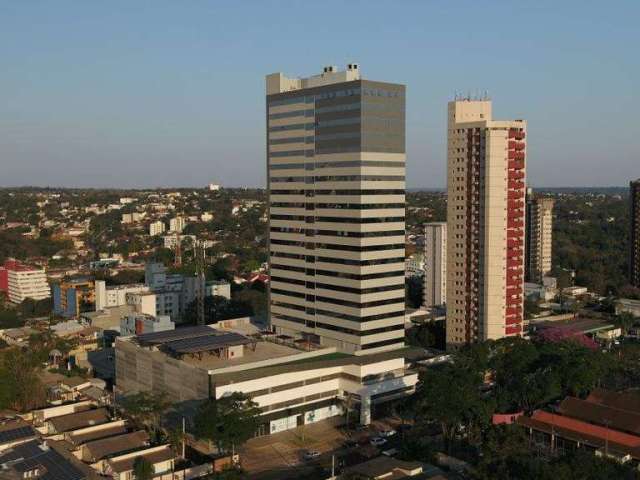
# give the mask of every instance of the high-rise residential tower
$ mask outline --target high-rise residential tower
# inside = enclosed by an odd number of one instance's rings
[[[542,279],[550,274],[552,267],[552,243],[553,215],[554,199],[535,196],[532,189],[527,189],[526,206],[526,246],[525,253],[525,279],[530,282],[538,283],[542,283]]]
[[[424,288],[424,303],[426,307],[430,307],[446,304],[446,292],[447,224],[444,222],[433,222],[425,224],[425,265]]]
[[[404,345],[405,167],[405,86],[361,79],[358,65],[350,64],[344,72],[327,66],[322,74],[306,78],[287,78],[280,72],[267,76],[267,140],[270,240],[270,316],[272,325],[278,333],[358,355],[392,350]]]
[[[452,347],[474,342],[521,334],[523,318],[524,250],[525,230],[525,181],[526,123],[522,120],[502,121],[492,120],[492,106],[490,101],[465,99],[450,102],[448,106],[448,184],[447,243],[447,344]]]
[[[630,182],[631,231],[630,234],[630,280],[631,284],[637,287],[640,287],[640,179]]]

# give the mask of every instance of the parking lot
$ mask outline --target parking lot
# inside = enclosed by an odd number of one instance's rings
[[[397,435],[386,439],[385,444],[378,447],[370,445],[371,438],[376,437],[379,431],[397,427],[397,423],[392,420],[375,422],[368,427],[348,432],[338,426],[336,420],[327,420],[286,431],[253,439],[247,442],[240,452],[242,466],[249,474],[251,478],[270,479],[300,478],[302,476],[311,474],[321,466],[330,468],[332,455],[343,457],[353,450],[361,454],[375,456],[380,452],[397,447],[398,440]],[[316,451],[320,454],[317,458],[305,460],[304,455],[306,451]],[[355,445],[349,448],[351,442]]]

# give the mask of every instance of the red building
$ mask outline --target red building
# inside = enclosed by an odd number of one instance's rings
[[[17,260],[13,259],[7,259],[3,265],[4,266],[0,266],[0,292],[8,292],[9,284],[9,271],[15,271],[26,270],[28,267]]]

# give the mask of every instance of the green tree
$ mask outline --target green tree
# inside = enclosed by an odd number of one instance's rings
[[[560,380],[551,365],[545,364],[540,361],[540,354],[536,344],[520,338],[509,338],[495,342],[495,351],[490,360],[490,365],[495,383],[495,388],[494,392],[499,410],[505,413],[510,413],[522,410],[530,411],[541,406],[560,395],[561,391]]]
[[[165,393],[156,393],[143,391],[128,396],[123,399],[120,406],[139,424],[150,430],[156,439],[161,435],[161,420],[164,414],[170,409],[171,405]]]
[[[151,462],[149,462],[146,458],[142,457],[137,457],[134,462],[133,469],[134,480],[152,480],[154,476],[154,468]]]
[[[229,452],[233,453],[237,447],[241,445],[254,435],[259,423],[260,408],[245,394],[238,391],[219,399],[205,401],[200,407],[194,419],[196,437],[213,442],[219,451],[225,453]]]
[[[249,316],[253,315],[254,311],[250,303],[240,300],[230,300],[221,296],[212,296],[204,298],[205,320],[208,324],[224,320]],[[184,315],[185,322],[190,323],[197,323],[197,300],[188,305]]]
[[[8,408],[20,411],[26,411],[40,406],[45,401],[45,391],[39,376],[38,362],[36,356],[29,351],[13,347],[0,353],[0,408]]]
[[[23,325],[23,321],[19,318],[17,313],[14,309],[5,310],[0,308],[0,329],[5,329],[21,327]]]
[[[448,452],[451,448],[451,443],[458,431],[465,430],[470,440],[474,438],[482,427],[488,423],[492,410],[491,401],[485,399],[481,394],[482,374],[478,370],[472,369],[462,363],[454,363],[427,370],[416,394],[417,417],[423,420],[434,420],[440,424]]]
[[[626,312],[622,312],[613,319],[615,323],[621,330],[623,336],[627,334],[628,330],[633,326],[636,320],[633,314]]]
[[[505,426],[495,426],[488,429],[482,444],[482,454],[474,473],[474,477],[478,480],[511,480],[517,478],[538,478],[542,465],[537,465],[531,456],[527,437],[524,430],[518,426],[512,425]]]

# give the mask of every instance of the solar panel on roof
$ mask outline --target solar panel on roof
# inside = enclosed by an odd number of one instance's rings
[[[28,426],[24,426],[9,430],[0,431],[0,443],[3,443],[25,438],[36,435],[32,427]]]
[[[165,347],[176,353],[194,353],[214,350],[230,346],[243,345],[251,343],[251,340],[244,336],[236,333],[218,332],[218,335],[198,337],[179,340],[167,343]]]
[[[196,326],[180,328],[178,329],[144,334],[137,336],[138,342],[142,344],[162,344],[177,340],[220,334],[219,331],[209,327],[200,325],[202,326]]]
[[[38,477],[41,480],[82,480],[86,478],[86,475],[73,465],[70,460],[65,459],[60,453],[36,441],[32,441],[14,447],[8,450],[5,454],[0,456],[0,463],[6,463],[10,461],[16,461],[11,465],[16,471],[25,472],[32,470],[40,465],[44,467],[45,472],[42,476]]]

